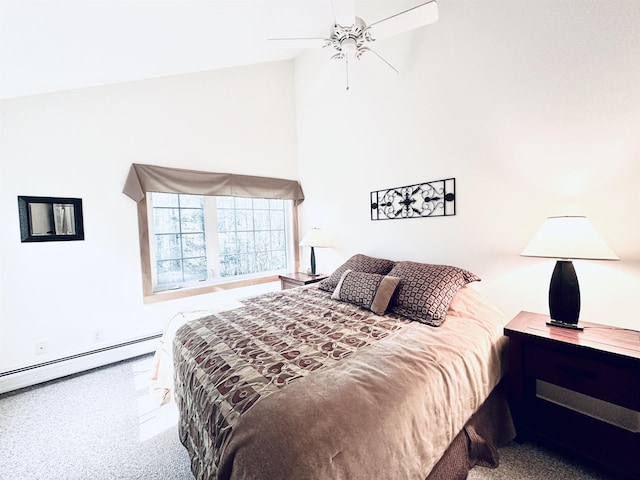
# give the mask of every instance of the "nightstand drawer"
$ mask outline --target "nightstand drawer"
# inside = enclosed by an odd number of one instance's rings
[[[531,344],[527,344],[524,350],[524,374],[554,384],[597,398],[635,410],[640,410],[640,372],[627,368],[595,360],[589,357],[562,350]]]

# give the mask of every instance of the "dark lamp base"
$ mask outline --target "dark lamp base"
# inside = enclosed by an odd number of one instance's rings
[[[580,311],[580,293],[578,281],[572,262],[565,260],[557,260],[551,279],[549,291],[549,301],[550,317],[553,321],[568,325],[577,325]]]
[[[577,324],[569,323],[553,320],[551,320],[545,323],[550,326],[551,326],[564,328],[581,331],[585,329]]]
[[[314,247],[312,245],[311,248],[311,271],[310,276],[314,276],[318,275],[316,271],[316,263]]]

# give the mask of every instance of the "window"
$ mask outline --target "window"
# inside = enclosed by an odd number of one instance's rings
[[[153,293],[196,285],[206,282],[213,284],[280,273],[293,267],[292,204],[291,200],[250,198],[219,196],[215,197],[170,193],[150,193],[149,198],[150,249]]]
[[[218,256],[220,277],[224,278],[255,273],[283,270],[287,268],[287,214],[284,200],[263,199],[232,197],[215,197],[217,204],[217,218]]]
[[[153,226],[155,241],[155,250],[156,282],[157,286],[182,284],[186,282],[207,280],[207,260],[205,238],[204,197],[195,195],[155,193],[152,195],[153,209]]]
[[[137,206],[143,302],[151,303],[278,280],[279,270],[259,271],[265,268],[280,268],[282,264],[282,230],[273,220],[284,215],[284,238],[286,265],[288,272],[299,268],[299,249],[294,247],[298,242],[298,229],[297,206],[305,199],[299,181],[283,179],[201,171],[140,164],[132,164],[122,192],[136,202]],[[218,203],[233,194],[252,198],[251,208],[242,208],[234,203],[234,222],[238,222],[236,215],[243,215],[242,210],[251,210],[253,226],[249,229],[235,229],[231,241],[231,229],[218,231]],[[172,192],[173,198],[165,197],[167,211],[163,213],[170,225],[154,225],[153,192]],[[266,208],[259,208],[266,198],[283,200],[269,200],[269,228],[271,244],[269,249],[260,248],[266,237]],[[194,228],[196,221],[188,216],[199,210],[198,201],[202,203],[202,216],[205,224]],[[203,239],[206,260],[197,252],[199,239]],[[253,254],[247,249],[251,241],[249,232],[253,232]],[[154,236],[156,232],[167,235],[162,242]],[[201,198],[192,204],[187,194]],[[202,262],[206,262],[206,278],[202,269]],[[224,208],[221,203],[220,216],[224,215]],[[227,241],[236,247],[235,251],[228,246]],[[280,204],[284,213],[278,213]],[[162,198],[156,205],[162,206]],[[163,262],[158,266],[157,259]]]

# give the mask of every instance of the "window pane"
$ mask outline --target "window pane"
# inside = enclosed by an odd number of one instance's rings
[[[235,211],[226,209],[218,209],[218,232],[235,232]]]
[[[222,197],[216,197],[216,202],[218,210],[219,209],[224,208],[229,209],[233,209],[235,205],[234,198],[232,197],[224,197],[220,196]]]
[[[164,234],[162,235],[156,235],[156,259],[161,260],[177,259],[181,258],[181,251],[180,236],[175,234]]]
[[[272,249],[271,242],[271,233],[268,231],[262,231],[260,232],[255,232],[255,250],[258,252],[267,252]]]
[[[180,283],[183,281],[182,268],[182,264],[181,260],[172,260],[168,261],[161,261],[157,262],[157,281],[159,285],[164,285],[169,284]]]
[[[179,221],[180,215],[180,210],[177,208],[153,208],[154,218],[154,231],[156,234],[171,233],[178,233],[180,230],[180,225]]]
[[[181,228],[182,232],[204,232],[204,214],[202,209],[184,208],[180,208],[180,214]]]
[[[286,246],[286,239],[284,231],[273,231],[270,233],[271,239],[271,248],[274,250],[285,250]]]
[[[200,195],[193,195],[179,194],[180,206],[182,208],[203,208],[204,204],[204,197]]]
[[[269,200],[267,199],[260,199],[254,198],[253,201],[253,208],[256,209],[269,209]]]
[[[284,200],[280,199],[270,199],[269,202],[270,208],[273,209],[283,210],[284,208]]]
[[[270,216],[272,229],[278,229],[285,230],[285,215],[283,210],[270,210]]]
[[[179,203],[178,202],[179,194],[152,192],[152,202],[154,207],[178,207]]]
[[[196,234],[186,234],[182,235],[182,258],[199,257],[206,257],[205,235],[202,233],[198,233]]]
[[[238,209],[252,209],[253,207],[253,199],[251,198],[238,197],[234,197],[235,203],[235,208]]]
[[[238,232],[237,237],[237,251],[241,253],[253,252],[255,248],[254,243],[254,237],[253,232]]]
[[[257,272],[262,271],[267,271],[272,269],[271,265],[271,261],[269,252],[258,252],[255,254],[255,258],[256,270]]]
[[[283,269],[287,267],[286,254],[284,250],[280,251],[275,251],[271,253],[271,257],[272,267],[275,270],[279,269]]]
[[[237,252],[237,242],[235,233],[221,233],[218,235],[219,245],[219,250],[221,255],[226,255],[233,254]]]
[[[184,282],[193,281],[199,281],[207,279],[207,266],[206,257],[196,258],[186,259],[183,261],[184,275]]]
[[[247,274],[254,273],[258,271],[256,265],[255,256],[252,254],[243,254],[239,256],[240,260],[240,274]]]
[[[254,210],[254,226],[255,230],[269,230],[271,225],[270,218],[270,214],[269,210]]]
[[[221,273],[220,274],[221,277],[228,277],[238,275],[240,272],[240,267],[239,256],[235,255],[221,255],[220,258]]]
[[[238,231],[253,231],[253,214],[252,210],[236,210],[236,214],[235,229]]]

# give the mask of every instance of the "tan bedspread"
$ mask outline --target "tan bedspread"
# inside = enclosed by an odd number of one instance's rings
[[[192,470],[198,479],[323,479],[424,479],[473,413],[478,409],[502,376],[502,356],[506,341],[501,332],[507,319],[471,287],[465,287],[455,296],[444,324],[437,329],[391,315],[381,317],[351,305],[330,299],[330,294],[311,287],[268,294],[254,299],[247,307],[189,322],[177,332],[174,347],[176,375],[176,401],[181,411],[180,436],[192,458]]]

